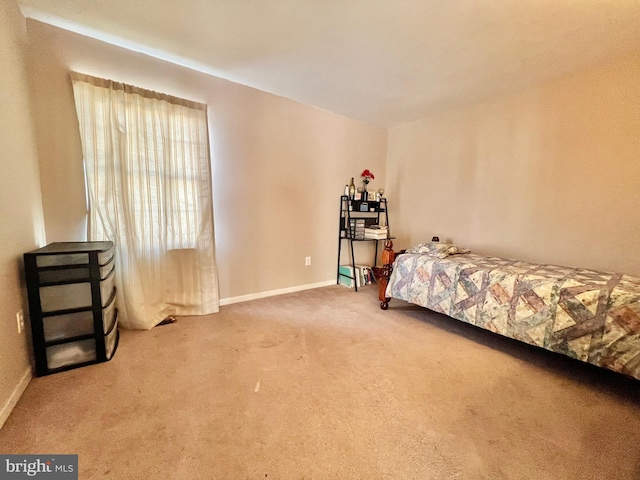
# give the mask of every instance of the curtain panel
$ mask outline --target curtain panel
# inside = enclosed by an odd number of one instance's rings
[[[116,271],[117,303],[120,324],[126,328],[149,329],[170,315],[203,315],[217,312],[219,308],[217,276],[215,261],[211,175],[206,105],[120,83],[73,72],[72,81],[82,144],[88,201],[88,240],[113,240],[116,250]]]

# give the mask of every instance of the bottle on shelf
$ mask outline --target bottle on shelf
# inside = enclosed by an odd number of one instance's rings
[[[352,200],[356,199],[355,198],[356,190],[354,182],[354,177],[352,177],[351,180],[351,182],[349,186],[349,198]]]

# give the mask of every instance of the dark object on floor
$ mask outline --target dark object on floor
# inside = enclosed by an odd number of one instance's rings
[[[173,316],[167,316],[166,318],[156,325],[156,326],[160,326],[165,325],[172,324],[177,322],[177,318]]]

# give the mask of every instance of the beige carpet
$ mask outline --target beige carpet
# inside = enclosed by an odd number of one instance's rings
[[[357,293],[335,286],[223,307],[217,316],[183,319],[147,332],[123,331],[118,353],[111,362],[33,380],[0,433],[0,453],[78,453],[81,479],[544,479],[640,479],[640,382],[512,341],[396,300],[387,312],[379,310],[375,288],[368,287]]]

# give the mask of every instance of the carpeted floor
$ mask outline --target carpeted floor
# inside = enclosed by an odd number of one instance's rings
[[[80,479],[541,479],[640,479],[640,382],[507,339],[394,299],[386,313],[379,309],[375,287],[368,287],[357,293],[335,286],[222,307],[220,315],[187,319],[146,332],[123,331],[118,352],[111,362],[33,380],[0,433],[0,453],[79,453]]]

